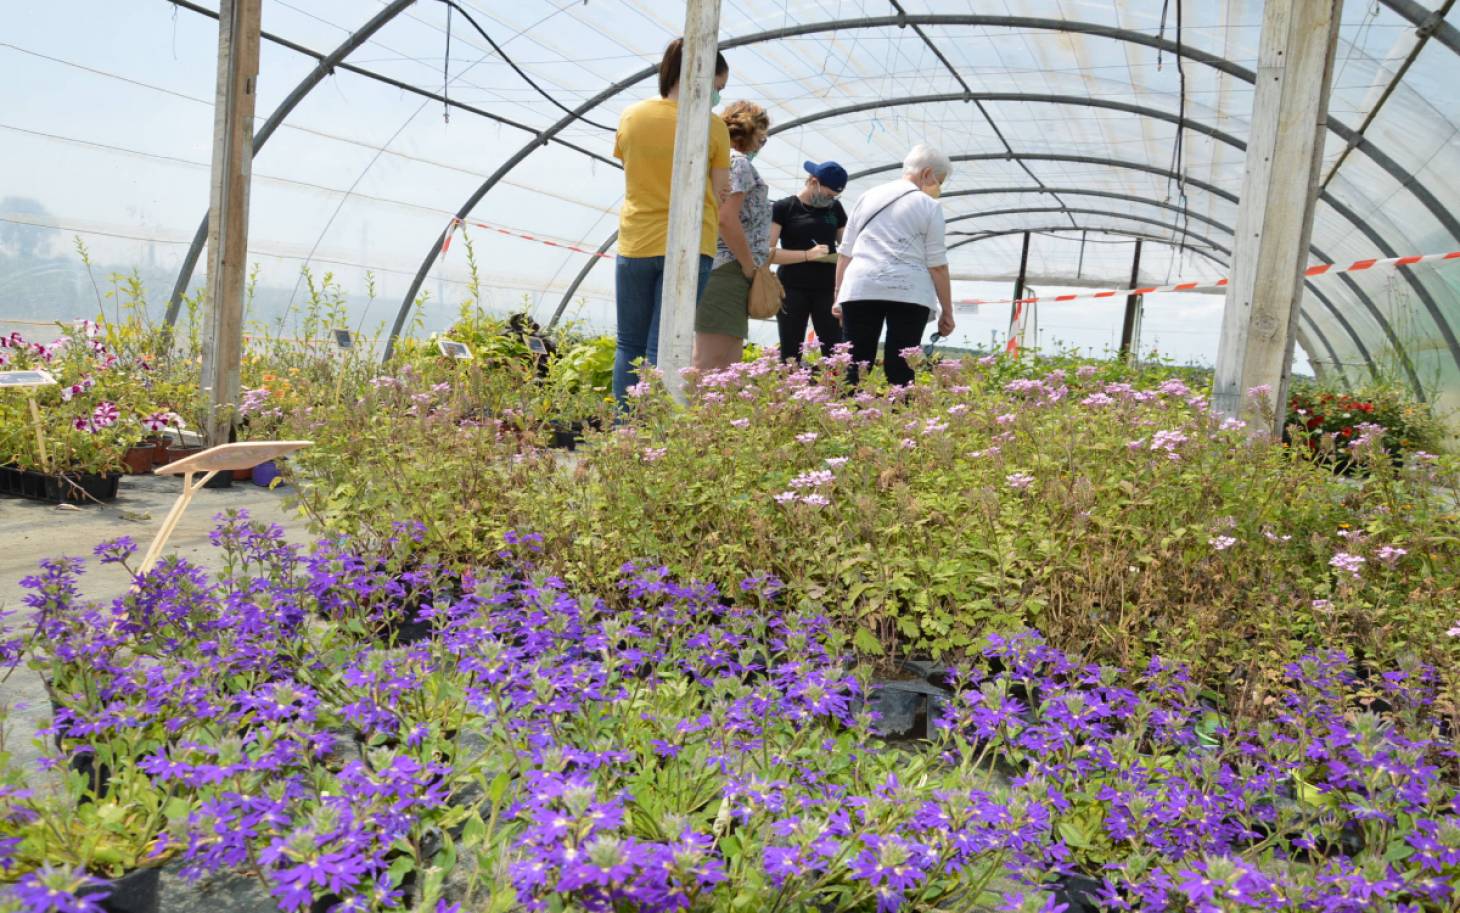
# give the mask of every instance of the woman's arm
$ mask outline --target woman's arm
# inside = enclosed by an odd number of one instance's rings
[[[795,250],[785,249],[778,246],[782,228],[780,224],[772,222],[770,237],[770,262],[774,264],[795,264],[808,262],[821,256],[825,256],[829,251],[825,245],[816,245],[808,250]]]
[[[726,246],[735,257],[744,275],[749,278],[755,274],[756,266],[749,243],[740,220],[740,215],[745,193],[731,193],[719,208],[719,219],[720,235]]]
[[[710,173],[711,183],[715,198],[722,207],[730,194],[730,168],[712,168]]]
[[[834,284],[833,306],[832,311],[834,316],[841,318],[840,291],[845,273],[851,261],[851,257],[844,254],[838,254]]]
[[[930,267],[929,271],[940,308],[940,315],[937,322],[938,332],[940,336],[948,337],[954,330],[953,308],[951,298],[951,278],[949,266],[945,264],[937,267]]]

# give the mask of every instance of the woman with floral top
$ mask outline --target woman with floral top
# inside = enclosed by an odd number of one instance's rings
[[[766,142],[770,124],[765,109],[749,101],[737,101],[727,105],[722,114],[731,138],[730,193],[719,208],[720,236],[708,283],[696,309],[693,366],[700,371],[722,370],[740,359],[748,329],[748,302],[751,283],[757,269],[768,260],[770,252],[771,209],[767,186],[751,163]]]

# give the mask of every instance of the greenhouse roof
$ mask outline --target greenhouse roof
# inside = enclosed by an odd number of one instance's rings
[[[975,4],[950,0],[723,0],[720,35],[732,71],[726,99],[751,98],[769,109],[775,135],[756,163],[777,195],[799,187],[804,159],[840,161],[853,175],[850,196],[893,175],[910,145],[927,141],[955,157],[955,172],[944,194],[954,275],[964,281],[1013,278],[1024,231],[1038,233],[1027,267],[1032,283],[1122,287],[1130,280],[1133,239],[1145,239],[1139,285],[1214,279],[1229,273],[1263,10],[1256,0],[1004,0]],[[250,259],[258,262],[260,282],[300,297],[300,263],[335,272],[352,291],[372,272],[374,299],[363,317],[389,324],[418,291],[453,301],[470,274],[464,245],[442,246],[456,216],[500,230],[467,227],[481,281],[507,304],[527,293],[543,320],[569,297],[609,301],[613,274],[581,251],[611,250],[623,185],[613,153],[613,126],[624,107],[653,93],[657,57],[682,27],[683,5],[635,0],[527,0],[506,4],[467,0],[263,0],[263,44],[257,118],[266,141],[255,157]],[[13,21],[0,50],[10,82],[32,87],[3,116],[8,182],[0,194],[6,252],[22,254],[45,227],[78,234],[110,262],[141,263],[166,286],[201,271],[180,269],[207,208],[218,28],[207,3],[118,4],[87,0]],[[1459,29],[1445,19],[1455,0],[1347,0],[1337,50],[1310,259],[1316,263],[1436,253],[1460,248]],[[1370,368],[1460,406],[1460,268],[1453,264],[1325,275],[1308,282],[1298,340],[1315,366],[1358,381]]]

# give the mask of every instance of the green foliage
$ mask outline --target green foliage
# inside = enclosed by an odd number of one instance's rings
[[[800,605],[830,608],[865,654],[963,654],[986,633],[1038,626],[1056,644],[1096,659],[1135,667],[1155,653],[1191,661],[1203,679],[1228,692],[1267,673],[1273,662],[1325,643],[1360,644],[1369,655],[1452,661],[1457,640],[1435,636],[1450,626],[1460,581],[1454,511],[1429,493],[1448,478],[1432,463],[1377,468],[1356,489],[1281,447],[1263,444],[1209,416],[1201,394],[1180,381],[1161,381],[1163,368],[1075,364],[1050,372],[1043,362],[986,359],[939,366],[905,397],[843,390],[833,371],[811,383],[766,360],[739,369],[716,389],[702,386],[688,409],[676,408],[659,392],[636,403],[630,425],[589,437],[589,446],[570,465],[526,444],[538,439],[499,416],[488,429],[460,423],[484,397],[503,399],[506,379],[468,373],[430,417],[407,417],[376,399],[318,430],[326,441],[302,459],[302,502],[332,529],[388,535],[385,518],[420,517],[433,552],[465,565],[483,561],[485,547],[511,528],[545,535],[544,566],[574,582],[602,581],[625,562],[649,557],[680,575],[731,587],[750,572],[775,574]],[[1368,556],[1361,579],[1351,579],[1328,563],[1344,549]],[[828,470],[833,481],[799,487],[798,478]],[[1376,557],[1384,546],[1408,551],[1393,565]],[[422,388],[405,378],[391,396]],[[1338,534],[1362,530],[1361,545]]]

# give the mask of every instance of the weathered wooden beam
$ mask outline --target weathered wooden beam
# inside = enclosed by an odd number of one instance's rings
[[[718,40],[720,0],[689,0],[687,5],[671,189],[666,258],[659,329],[658,360],[667,388],[676,400],[684,402],[684,380],[680,372],[691,365],[695,308],[698,294],[701,231],[706,180],[709,172],[709,123]]]
[[[219,42],[208,246],[209,268],[201,385],[209,399],[206,439],[213,445],[227,442],[239,396],[244,301],[247,264],[249,204],[256,84],[259,71],[261,0],[222,0],[219,12]]]
[[[1228,289],[1213,390],[1213,406],[1222,414],[1246,417],[1251,425],[1280,433],[1303,290],[1303,276],[1319,188],[1322,148],[1342,0],[1290,0],[1265,5],[1244,178],[1236,228],[1231,282]],[[1246,395],[1257,388],[1267,392],[1253,398]]]

